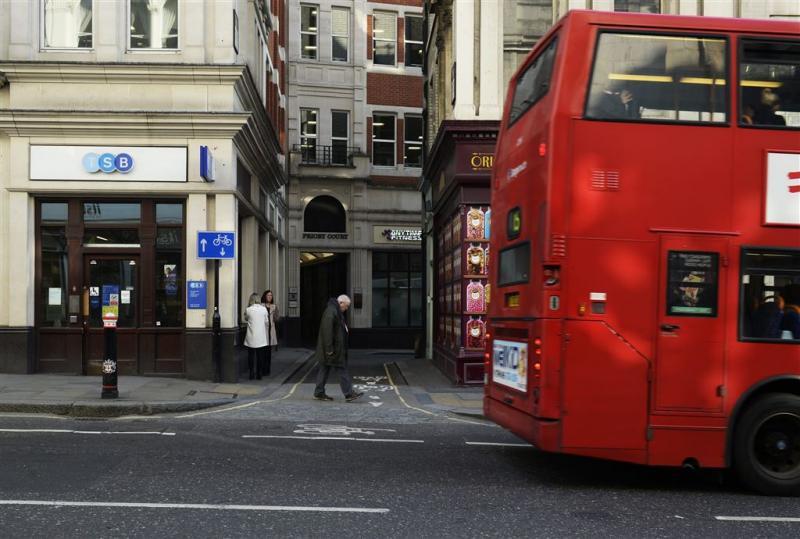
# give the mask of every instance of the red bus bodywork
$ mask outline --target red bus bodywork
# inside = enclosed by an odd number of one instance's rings
[[[764,193],[767,152],[800,153],[800,131],[793,129],[748,129],[737,122],[737,53],[742,35],[797,41],[798,24],[786,22],[573,11],[559,21],[539,42],[511,82],[497,146],[492,179],[492,263],[484,415],[543,450],[652,465],[726,467],[732,464],[735,425],[751,404],[766,393],[800,395],[800,347],[796,341],[748,341],[740,338],[740,264],[743,245],[799,249],[800,229],[795,225],[765,225]],[[718,83],[728,94],[726,120],[713,125],[660,122],[603,121],[584,117],[598,34],[609,31],[704,36],[724,40],[728,83]],[[667,317],[667,255],[676,252],[711,253],[718,262],[718,289],[715,316]],[[509,126],[509,111],[518,77],[556,39],[555,57],[547,93]],[[497,281],[502,251],[527,242],[530,248],[527,280],[502,285]],[[496,342],[525,344],[527,363],[513,361],[520,379],[510,384],[494,379],[510,353]],[[509,229],[517,211],[520,235],[510,239]]]

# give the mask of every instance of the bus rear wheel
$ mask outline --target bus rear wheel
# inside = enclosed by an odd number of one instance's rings
[[[767,495],[794,496],[800,495],[800,396],[789,394],[772,394],[762,397],[746,410],[736,428],[734,443],[734,465],[739,478],[750,488]]]

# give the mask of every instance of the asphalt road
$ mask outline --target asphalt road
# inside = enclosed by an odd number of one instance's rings
[[[312,386],[299,379],[268,399],[217,410],[175,416],[94,421],[35,416],[0,416],[0,534],[4,537],[371,537],[800,537],[800,504],[796,499],[757,497],[719,480],[717,474],[646,468],[538,452],[503,430],[480,420],[425,410],[402,398],[405,387],[392,387],[375,372],[360,381],[368,391],[361,401],[328,403],[311,400]],[[719,517],[745,518],[766,517],[795,520],[723,520]]]

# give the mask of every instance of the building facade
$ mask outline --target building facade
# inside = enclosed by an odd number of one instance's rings
[[[508,81],[535,44],[556,20],[572,9],[586,9],[726,17],[770,18],[800,21],[800,3],[781,0],[503,0],[432,0],[426,4],[425,101],[426,140],[424,172],[419,185],[425,201],[423,225],[426,259],[426,355],[455,383],[483,383],[483,341],[486,327],[485,308],[493,293],[486,278],[493,254],[486,249],[491,220],[489,186],[494,147]]]
[[[288,140],[289,144],[287,307],[289,342],[314,344],[319,320],[327,299],[345,293],[353,297],[352,307],[348,314],[351,346],[407,348],[413,346],[422,330],[422,262],[420,232],[421,197],[416,188],[421,172],[423,128],[422,110],[423,12],[421,0],[388,0],[381,2],[325,0],[289,2]]]
[[[216,290],[222,330],[222,363],[225,380],[235,380],[238,372],[235,348],[241,314],[249,294],[273,288],[280,303],[285,302],[286,152],[285,111],[285,13],[283,1],[209,0],[34,0],[0,3],[0,372],[99,373],[103,354],[102,315],[117,314],[120,373],[173,375],[204,379],[214,378],[211,328]],[[236,238],[213,236],[209,240],[234,258],[221,261],[216,283],[213,262],[203,258],[207,244],[197,241],[199,231],[233,231]]]

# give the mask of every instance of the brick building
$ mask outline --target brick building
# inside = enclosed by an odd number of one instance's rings
[[[422,328],[422,262],[420,232],[421,198],[416,188],[421,173],[423,128],[422,113],[423,8],[421,0],[388,0],[381,2],[323,0],[305,2],[289,1],[288,113],[289,175],[288,197],[287,336],[291,342],[315,342],[319,318],[328,298],[347,292],[353,299],[349,322],[352,346],[411,347]]]

